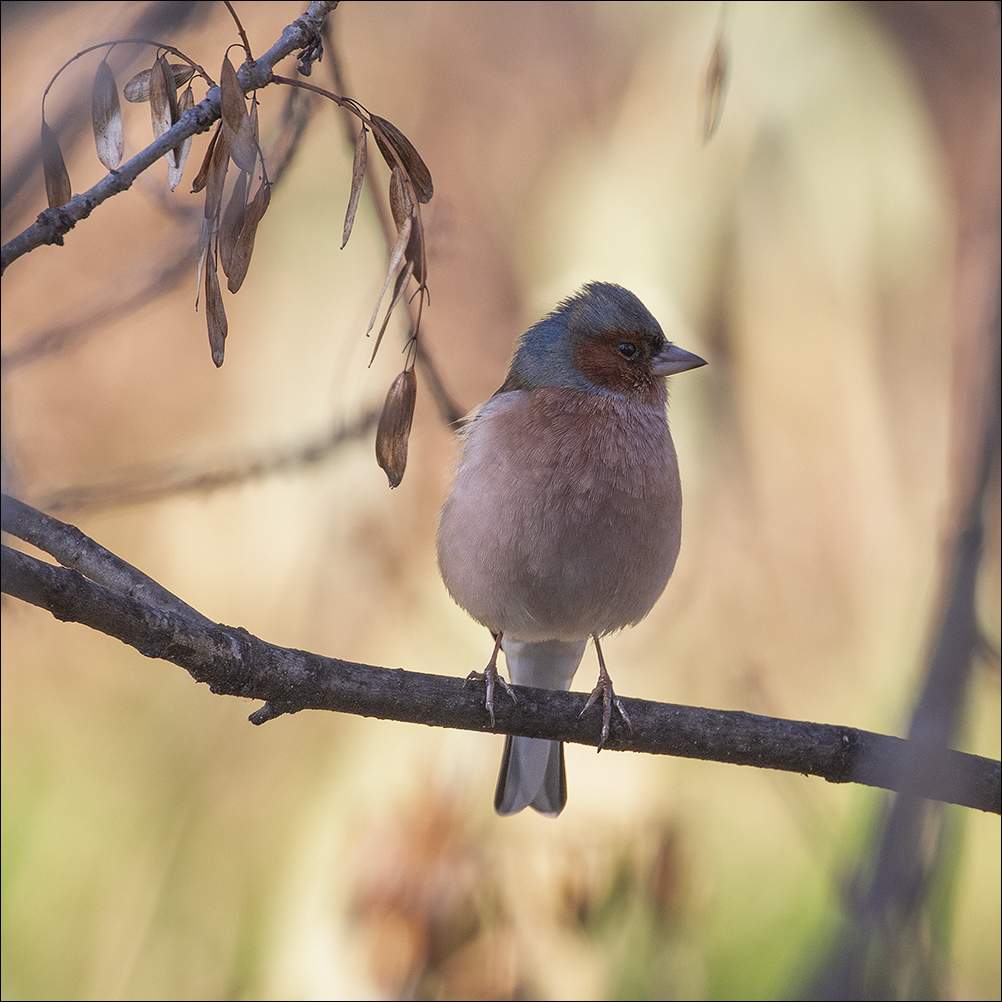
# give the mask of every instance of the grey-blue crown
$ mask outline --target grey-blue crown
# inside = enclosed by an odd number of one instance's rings
[[[609,283],[593,282],[561,303],[550,313],[526,331],[519,340],[512,366],[535,386],[555,385],[590,390],[594,387],[577,369],[573,362],[574,339],[589,333],[597,334],[612,329],[630,333],[663,336],[660,326],[654,317],[634,294],[621,286]]]

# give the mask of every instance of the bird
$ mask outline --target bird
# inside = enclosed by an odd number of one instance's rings
[[[592,282],[557,306],[518,338],[506,379],[493,396],[465,419],[459,431],[459,452],[450,488],[440,513],[436,544],[440,576],[454,601],[495,636],[494,650],[486,669],[468,676],[486,681],[486,708],[494,727],[494,690],[498,684],[515,700],[515,693],[497,670],[498,652],[503,650],[512,685],[567,690],[592,638],[599,661],[599,679],[583,712],[601,699],[603,711],[599,750],[608,739],[613,705],[629,726],[629,720],[606,669],[599,638],[642,621],[664,591],[680,550],[682,497],[677,457],[667,422],[667,376],[705,365],[705,360],[669,341],[655,318],[633,293],[614,283]],[[559,815],[568,799],[563,749],[561,742],[507,735],[493,806],[501,817],[530,807],[548,818]]]

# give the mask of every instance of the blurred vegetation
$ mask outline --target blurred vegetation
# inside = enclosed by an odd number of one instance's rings
[[[437,194],[425,210],[431,298],[421,335],[450,393],[471,409],[501,384],[514,337],[585,280],[617,281],[637,293],[674,339],[712,363],[673,388],[671,416],[686,496],[683,554],[667,593],[645,622],[604,645],[621,693],[905,733],[920,686],[973,440],[998,281],[999,41],[996,4],[343,3],[331,18],[346,92],[403,129],[431,168]],[[859,895],[887,804],[879,792],[737,767],[567,749],[570,797],[561,819],[495,818],[490,807],[501,738],[305,712],[251,728],[251,705],[212,696],[174,668],[6,598],[3,603],[2,992],[8,998],[749,998],[797,995],[816,980]],[[380,402],[401,363],[402,317],[370,369],[364,329],[385,273],[386,245],[366,188],[349,248],[338,251],[353,162],[337,112],[318,104],[261,226],[245,287],[226,301],[230,332],[224,368],[211,365],[190,264],[132,309],[117,304],[190,252],[201,209],[186,180],[169,195],[161,162],[65,238],[12,264],[2,280],[4,489],[42,507],[67,489],[144,484],[244,464],[352,423]],[[154,491],[142,501],[59,513],[209,616],[282,644],[376,664],[464,675],[489,655],[489,636],[452,605],[436,574],[433,532],[452,456],[451,434],[421,383],[406,479],[390,494],[367,437],[345,443],[326,460],[204,491]],[[3,4],[3,240],[23,230],[46,204],[36,144],[40,95],[57,67],[86,45],[143,31],[216,66],[236,34],[222,4]],[[933,888],[888,968],[896,994],[995,999],[1000,995],[999,818],[951,808],[939,814]],[[77,192],[104,176],[93,151],[88,105],[95,61],[80,60],[46,99]],[[1000,758],[999,663],[989,653],[975,664],[956,747]],[[1000,645],[999,491],[996,466],[978,596],[982,631]],[[712,141],[703,143],[702,77],[721,26],[729,63],[722,117]],[[237,5],[257,53],[302,9],[299,4]],[[148,143],[149,109],[126,106],[126,156]],[[261,91],[263,142],[276,133],[286,94]],[[120,86],[148,56],[120,51]],[[311,79],[332,87],[330,49]],[[53,329],[52,350],[23,352]]]

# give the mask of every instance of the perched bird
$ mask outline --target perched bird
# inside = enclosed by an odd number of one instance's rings
[[[512,684],[568,690],[590,636],[594,639],[600,665],[599,680],[586,708],[603,699],[602,743],[607,740],[613,704],[628,722],[605,668],[598,638],[640,621],[650,610],[670,579],[680,547],[682,498],[677,460],[666,417],[668,375],[707,364],[703,359],[668,342],[657,321],[634,294],[617,285],[594,282],[564,302],[520,337],[504,385],[468,419],[461,431],[461,451],[449,495],[441,511],[437,540],[439,568],[453,600],[495,635],[495,650],[484,672],[470,675],[487,680],[486,706],[494,723],[493,698],[496,683],[513,693],[497,672],[497,651],[503,648]],[[495,811],[506,816],[528,807],[555,818],[567,803],[563,750],[561,742],[508,736],[495,796]]]

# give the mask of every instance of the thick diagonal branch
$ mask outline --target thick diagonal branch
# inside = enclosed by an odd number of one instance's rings
[[[489,731],[490,725],[479,686],[464,686],[460,679],[369,666],[269,644],[240,628],[213,623],[78,530],[5,496],[3,500],[3,529],[33,544],[73,567],[54,566],[4,545],[2,560],[2,591],[51,612],[57,619],[82,623],[134,647],[146,656],[174,662],[216,693],[267,701],[250,719],[256,723],[303,709],[323,709],[459,729]],[[615,727],[606,747],[755,766],[819,776],[831,782],[855,782],[896,790],[910,774],[908,765],[920,752],[913,742],[850,728],[638,700],[624,700],[633,726],[632,734]],[[516,687],[518,702],[502,701],[495,707],[498,732],[597,745],[600,720],[588,715],[579,719],[586,695]],[[1002,774],[999,762],[943,749],[930,758],[921,780],[921,796],[1002,813]]]

